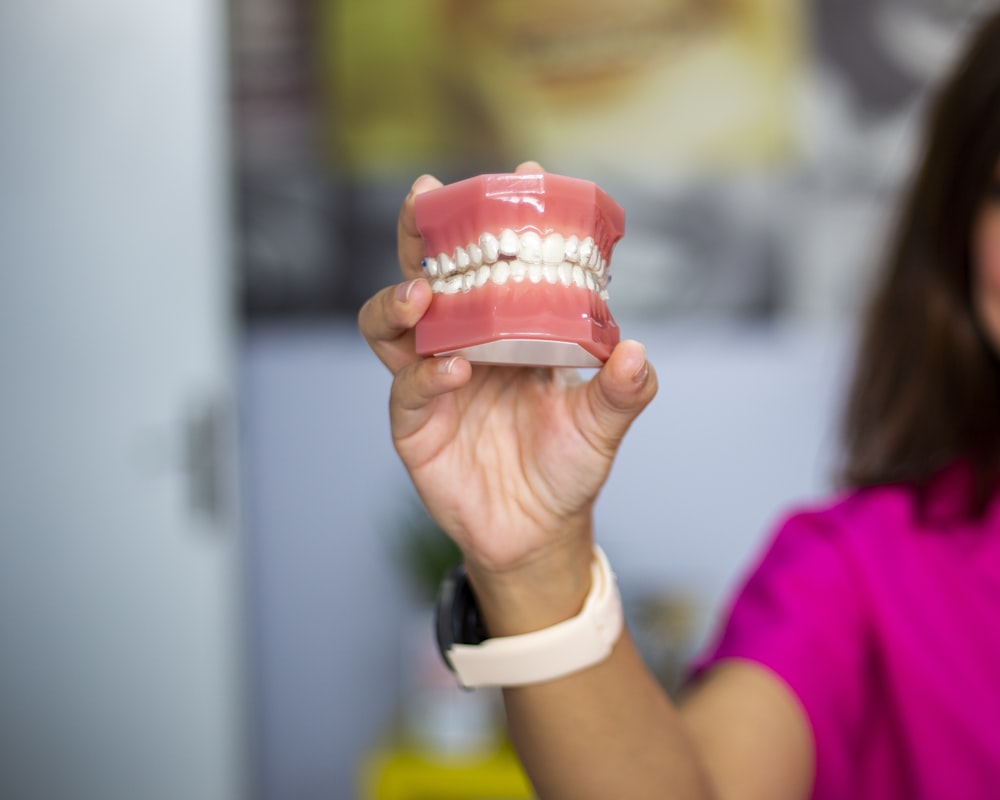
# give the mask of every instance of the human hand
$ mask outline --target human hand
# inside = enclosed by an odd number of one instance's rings
[[[415,353],[413,328],[431,304],[432,292],[419,267],[425,251],[414,221],[414,197],[442,184],[426,175],[417,180],[403,204],[398,220],[398,253],[405,282],[380,291],[365,304],[359,315],[359,327],[372,349],[395,376],[389,400],[393,442],[429,512],[462,550],[475,584],[498,583],[512,576],[533,574],[538,581],[547,580],[556,565],[574,565],[578,579],[589,582],[592,507],[629,425],[656,394],[656,378],[638,341],[622,341],[592,379],[584,382],[574,370],[473,365],[461,358],[423,358]],[[518,167],[520,172],[541,171],[539,165],[529,162]]]

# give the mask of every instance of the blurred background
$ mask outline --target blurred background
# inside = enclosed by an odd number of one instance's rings
[[[16,798],[450,798],[531,796],[501,733],[495,694],[458,692],[432,649],[429,607],[438,575],[456,555],[419,507],[392,449],[385,410],[390,378],[357,335],[355,315],[364,298],[396,278],[394,231],[397,208],[416,175],[430,171],[447,181],[537,158],[550,170],[595,180],[626,209],[626,236],[615,251],[610,306],[625,336],[643,339],[661,377],[661,393],[628,437],[597,510],[598,536],[620,578],[631,624],[653,670],[672,691],[782,512],[830,492],[837,459],[837,416],[855,320],[917,150],[927,95],[991,0],[479,0],[150,0],[0,4],[0,796]]]

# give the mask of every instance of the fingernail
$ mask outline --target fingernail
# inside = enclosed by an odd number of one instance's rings
[[[408,302],[413,288],[416,283],[416,280],[412,280],[402,284],[398,287],[396,295],[399,302],[404,303]]]
[[[423,174],[416,179],[411,186],[411,194],[417,190],[419,184],[423,181],[433,177],[429,174]]]
[[[440,360],[438,364],[438,371],[443,374],[451,374],[454,366],[459,357],[455,356],[446,360]]]
[[[640,384],[644,383],[649,373],[649,366],[648,361],[645,356],[645,351],[643,348],[643,360],[641,365],[637,371],[633,374],[632,378],[635,383]]]

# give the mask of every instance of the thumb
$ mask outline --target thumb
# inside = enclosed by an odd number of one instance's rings
[[[652,400],[657,391],[657,380],[654,370],[648,362],[643,345],[633,340],[624,340],[617,345],[606,363],[593,379],[585,385],[587,410],[586,419],[581,421],[581,425],[589,441],[610,456],[614,454],[632,422]]]

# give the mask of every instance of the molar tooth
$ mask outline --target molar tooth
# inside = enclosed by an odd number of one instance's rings
[[[609,298],[609,294],[607,290],[603,290],[599,293],[600,299],[601,299],[606,302],[607,302]]]
[[[499,243],[497,238],[490,233],[484,233],[480,236],[479,245],[483,253],[484,263],[494,264],[499,258]]]
[[[597,287],[592,273],[589,270],[584,273],[586,288],[591,291],[595,291]]]
[[[488,282],[490,278],[491,270],[488,265],[481,265],[475,273],[475,287],[480,288]]]
[[[599,249],[595,246],[588,260],[587,266],[596,271],[599,262],[601,257]]]
[[[439,272],[441,275],[446,277],[452,274],[455,270],[455,265],[451,258],[446,253],[441,253],[438,257]]]
[[[544,264],[558,265],[563,259],[565,253],[566,241],[564,237],[558,233],[551,233],[546,236],[542,246],[542,260]]]
[[[543,267],[543,276],[545,281],[549,284],[555,284],[559,282],[559,267],[554,264],[545,264]]]
[[[497,285],[504,285],[510,277],[510,267],[509,262],[501,261],[494,265],[491,269],[490,277],[493,283]]]
[[[583,268],[578,265],[572,265],[572,280],[573,284],[580,288],[585,288],[586,284]]]
[[[467,248],[467,250],[471,264],[476,267],[482,266],[484,257],[482,248],[478,245],[474,243],[470,243]]]
[[[498,241],[500,254],[508,256],[516,256],[519,249],[519,240],[517,235],[513,230],[506,228],[501,231]]]
[[[448,294],[455,294],[462,290],[463,279],[461,275],[453,275],[444,281],[443,293]]]
[[[579,261],[579,250],[580,242],[578,237],[575,234],[568,237],[565,241],[565,260],[572,263]]]
[[[579,244],[579,263],[584,266],[587,266],[594,252],[594,242],[593,238],[588,236]]]
[[[602,254],[598,259],[597,264],[595,268],[595,272],[599,278],[606,273],[607,267],[607,261]]]
[[[433,293],[439,294],[444,292],[445,282],[443,279],[438,278],[432,282],[431,287]]]
[[[463,271],[467,269],[470,263],[470,259],[467,252],[464,248],[458,247],[455,250],[453,258],[459,271]]]
[[[540,263],[542,259],[542,240],[538,233],[533,231],[527,231],[520,236],[517,258],[529,264]]]
[[[475,283],[476,277],[473,272],[469,271],[462,274],[462,291],[467,292],[471,290]]]
[[[422,261],[422,268],[425,274],[429,278],[434,278],[438,276],[438,267],[437,260],[433,258],[424,258]]]
[[[513,281],[518,283],[523,281],[527,275],[527,265],[521,261],[516,259],[510,262],[510,276]]]
[[[543,266],[539,263],[532,263],[528,265],[527,272],[528,278],[532,284],[536,284],[540,283],[543,277]]]
[[[563,261],[557,268],[559,281],[561,285],[567,288],[573,284],[572,270],[572,266],[568,261]]]

